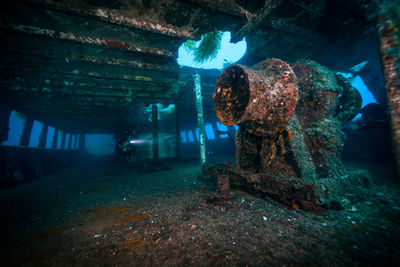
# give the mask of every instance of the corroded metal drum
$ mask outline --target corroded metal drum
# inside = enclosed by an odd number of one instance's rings
[[[225,69],[220,76],[216,84],[216,88],[213,96],[216,115],[221,122],[226,125],[242,124],[246,129],[250,133],[261,136],[271,135],[281,130],[293,115],[298,98],[297,78],[292,69],[287,63],[278,59],[269,59],[260,63],[253,69],[238,65],[232,65]]]

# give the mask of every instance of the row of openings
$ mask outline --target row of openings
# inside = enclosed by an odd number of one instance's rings
[[[20,139],[23,129],[25,119],[16,111],[11,111],[9,119],[9,129],[8,140],[1,143],[2,145],[15,146],[19,146]],[[29,147],[39,147],[39,137],[42,131],[43,123],[35,120],[33,124],[29,141]],[[48,128],[47,137],[46,141],[45,148],[51,148],[52,141],[54,136],[55,128],[49,126]],[[76,139],[79,138],[79,135],[72,135],[71,140],[71,149],[78,149],[78,143]],[[58,133],[57,145],[56,149],[61,149],[62,139],[62,133],[60,130]],[[65,148],[69,148],[70,133],[66,133],[65,139],[66,141]]]
[[[199,139],[199,130],[198,127],[195,131],[195,135],[192,130],[182,131],[180,133],[181,141],[182,143],[198,141]],[[222,138],[227,138],[230,136],[226,133],[221,134],[219,133],[215,133],[213,128],[211,124],[205,124],[205,133],[206,139],[211,140],[215,139],[217,134],[218,135]],[[219,122],[216,123],[217,127],[217,130],[223,132],[227,132],[228,130],[227,126],[226,126]],[[234,127],[237,131],[238,127],[238,126],[235,125]]]

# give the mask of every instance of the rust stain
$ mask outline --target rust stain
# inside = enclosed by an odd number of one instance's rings
[[[47,230],[36,234],[33,237],[33,239],[43,239],[60,234],[68,230],[68,228],[66,227],[59,227],[61,228],[56,228]]]
[[[81,212],[88,213],[98,212],[107,210],[109,208],[106,206],[100,206],[102,207],[97,207],[89,209],[82,210]]]
[[[140,241],[135,241],[129,242],[131,241],[126,242],[122,242],[119,244],[121,249],[125,249],[127,248],[131,249],[135,249],[143,245],[144,242],[139,240]]]
[[[106,41],[106,44],[111,47],[121,49],[126,49],[126,47],[123,43],[115,41]]]
[[[290,141],[293,137],[293,131],[291,130],[288,131],[288,137]]]
[[[118,221],[135,222],[142,220],[149,215],[146,213],[142,213],[144,214],[130,214],[118,217]]]
[[[134,207],[130,206],[122,206],[120,207],[119,207],[109,210],[105,212],[105,215],[111,215],[113,214],[126,212],[132,209]]]

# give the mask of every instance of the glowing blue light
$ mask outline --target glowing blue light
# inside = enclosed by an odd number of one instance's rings
[[[46,141],[45,148],[51,148],[51,144],[53,139],[53,137],[55,130],[53,127],[49,126],[48,129],[47,137]]]
[[[209,60],[203,63],[194,63],[194,56],[192,51],[188,51],[183,45],[179,48],[178,53],[178,57],[177,61],[179,65],[199,68],[208,69],[216,68],[217,69],[221,69],[228,65],[232,64],[242,58],[246,51],[247,45],[245,39],[235,44],[231,43],[230,42],[231,35],[230,32],[224,32],[222,37],[220,50],[214,59]],[[200,41],[195,44],[199,45]]]
[[[217,129],[220,131],[228,131],[228,130],[227,126],[219,122],[217,122]],[[227,134],[220,134],[221,139],[222,138],[226,138],[230,136]]]
[[[23,127],[24,119],[21,118],[16,111],[12,111],[10,114],[9,121],[9,127],[8,138],[6,141],[2,142],[2,145],[17,146],[19,145],[19,140],[22,133]]]
[[[205,130],[207,138],[210,140],[215,139],[215,135],[211,124],[206,124],[205,126]]]
[[[33,124],[33,125],[29,142],[29,147],[38,147],[39,143],[39,137],[42,130],[43,125],[44,124],[35,120]]]
[[[361,95],[362,99],[362,107],[370,103],[377,103],[377,101],[368,88],[365,84],[362,79],[359,75],[353,77],[351,73],[343,73],[339,72],[339,74],[343,75],[346,79],[347,77],[351,83],[353,87],[357,89]],[[361,118],[361,114],[359,113],[358,115],[353,118],[353,120],[356,120]]]
[[[194,141],[193,132],[190,130],[188,130],[187,135],[188,133],[188,138],[189,142],[193,142]]]
[[[62,137],[62,132],[61,129],[58,133],[57,148],[57,149],[61,149]]]
[[[187,139],[186,132],[185,131],[182,131],[180,132],[181,142],[185,143],[186,141],[187,143]]]

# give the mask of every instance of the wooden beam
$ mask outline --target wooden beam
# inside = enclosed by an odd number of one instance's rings
[[[29,146],[29,143],[34,120],[31,116],[27,116],[24,122],[23,126],[23,130],[20,138],[20,142],[19,145],[22,146]]]
[[[152,133],[153,141],[153,163],[157,164],[159,160],[159,151],[158,142],[159,144],[158,136],[159,132],[158,131],[158,106],[155,104],[153,104],[152,107],[152,116],[153,134]]]

